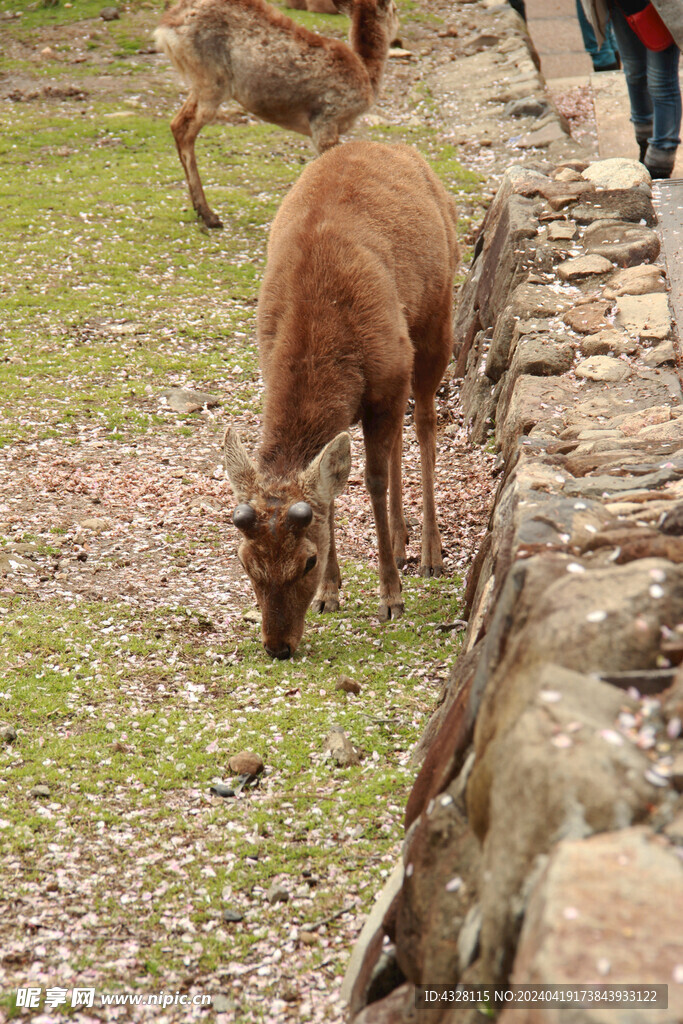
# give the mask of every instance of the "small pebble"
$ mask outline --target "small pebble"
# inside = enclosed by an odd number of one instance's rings
[[[445,888],[447,892],[457,892],[462,888],[463,882],[462,877],[456,876],[447,882]]]
[[[266,893],[266,898],[270,904],[281,902],[285,903],[290,901],[290,895],[287,889],[279,883],[273,883]]]
[[[235,797],[235,793],[234,789],[226,784],[222,783],[217,783],[210,787],[210,794],[225,798]]]
[[[360,694],[361,690],[361,686],[357,681],[346,675],[341,675],[335,689],[337,691],[342,691],[347,693]]]
[[[605,621],[607,617],[607,612],[603,610],[594,610],[596,611],[589,612],[586,617],[586,621],[593,623],[599,623]]]
[[[12,725],[4,724],[0,726],[0,740],[8,745],[14,742],[17,738],[17,734],[16,730]]]
[[[222,914],[224,922],[236,923],[243,920],[243,914],[238,911],[231,908],[224,908]]]
[[[50,798],[50,790],[48,786],[44,784],[38,784],[33,787],[30,792],[30,795],[35,797],[42,798]]]
[[[259,775],[264,769],[264,763],[260,756],[250,751],[242,751],[230,757],[228,764],[229,770],[238,775]]]

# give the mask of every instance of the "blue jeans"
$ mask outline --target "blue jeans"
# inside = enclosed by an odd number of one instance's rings
[[[615,7],[611,13],[614,30],[627,83],[631,112],[631,120],[635,127],[637,136],[642,137],[643,131],[652,125],[648,140],[650,145],[663,150],[675,150],[680,142],[681,108],[681,95],[678,74],[680,51],[675,44],[662,51],[649,51],[632,30],[621,11]]]
[[[595,71],[611,69],[617,66],[617,46],[611,21],[607,23],[605,40],[602,46],[598,47],[594,31],[584,12],[581,0],[576,0],[577,13],[585,50],[591,57]]]

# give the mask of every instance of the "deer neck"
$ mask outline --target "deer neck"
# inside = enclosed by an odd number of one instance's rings
[[[258,455],[258,466],[264,474],[274,478],[288,478],[304,470],[328,442],[348,428],[354,417],[359,401],[355,379],[357,368],[353,367],[344,378],[342,365],[335,365],[334,354],[326,358],[311,360],[308,365],[295,370],[282,362],[268,382],[265,398],[261,446]]]
[[[378,20],[375,1],[368,4],[367,0],[361,0],[354,8],[353,19],[350,34],[351,47],[361,60],[366,69],[374,95],[377,96],[380,86],[390,42],[385,27]]]

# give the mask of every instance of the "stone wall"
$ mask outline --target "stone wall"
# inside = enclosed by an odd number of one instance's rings
[[[408,802],[403,854],[352,956],[344,987],[354,1024],[426,1019],[435,1024],[471,1024],[488,1019],[472,1008],[414,1009],[414,985],[463,982],[668,983],[669,1010],[630,1008],[610,1012],[610,1021],[673,1024],[683,1019],[683,732],[683,392],[649,179],[641,165],[627,161],[582,162],[575,159],[544,173],[518,165],[507,172],[488,211],[461,295],[456,327],[456,368],[463,379],[463,409],[475,441],[496,437],[500,478],[489,528],[468,580],[466,641],[416,753],[422,765]],[[558,1010],[512,1010],[499,1017],[508,1024],[557,1021]],[[571,1010],[572,1024],[604,1019],[604,1011]]]

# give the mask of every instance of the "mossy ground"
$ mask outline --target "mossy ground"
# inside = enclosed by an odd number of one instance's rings
[[[0,11],[22,15],[0,23],[8,48],[4,82],[16,78],[15,98],[0,100],[1,293],[0,349],[0,554],[28,558],[29,568],[0,577],[0,719],[16,727],[18,739],[0,748],[0,858],[2,1010],[13,1015],[16,987],[30,983],[146,991],[179,986],[225,996],[232,1020],[319,1019],[321,999],[337,987],[351,940],[398,855],[404,802],[416,770],[408,759],[458,647],[457,633],[436,628],[457,618],[462,581],[456,571],[443,580],[406,579],[406,617],[396,624],[378,625],[370,511],[359,486],[340,513],[345,603],[339,615],[309,621],[302,651],[291,663],[271,663],[261,649],[258,625],[241,617],[251,598],[232,553],[229,490],[216,474],[220,430],[233,419],[256,440],[260,394],[253,322],[269,224],[283,195],[313,154],[308,141],[236,114],[201,133],[197,154],[207,194],[227,225],[223,232],[202,231],[187,206],[185,186],[167,123],[179,104],[179,88],[162,58],[144,51],[162,5],[128,3],[119,22],[102,23],[97,0],[47,6],[0,0]],[[462,168],[434,125],[419,124],[427,93],[403,88],[414,67],[389,71],[385,92],[399,112],[394,124],[359,123],[355,136],[411,142],[424,152],[461,203],[466,227],[479,201],[479,179]],[[233,801],[210,796],[212,780],[229,777],[227,758],[245,747],[263,755],[267,770],[261,787]],[[221,397],[221,412],[190,417],[170,413],[157,396],[174,384],[201,388]],[[339,769],[323,757],[323,738],[336,723],[364,754],[360,767]],[[426,3],[404,3],[403,45],[435,17]],[[341,35],[341,19],[296,14],[308,26]],[[275,879],[289,888],[292,902],[271,904],[264,895]],[[301,946],[300,932],[346,907],[347,914],[316,928],[313,945]],[[80,523],[86,515],[106,517],[103,534],[84,537]],[[359,698],[334,690],[341,673],[362,683]],[[222,920],[227,906],[244,915],[238,924]],[[49,786],[47,800],[31,794],[37,783]],[[154,480],[156,499],[145,494],[145,475]]]

